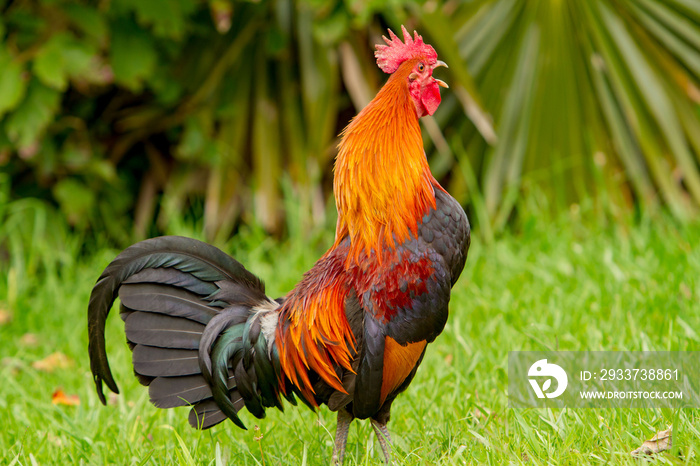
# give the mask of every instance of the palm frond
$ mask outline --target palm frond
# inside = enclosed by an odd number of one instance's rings
[[[420,16],[421,22],[435,36],[453,33],[461,62],[451,76],[461,84],[464,64],[473,76],[481,106],[492,115],[499,142],[491,145],[472,141],[486,137],[477,129],[464,124],[462,109],[453,106],[451,115],[440,124],[449,138],[451,125],[462,133],[460,137],[469,148],[468,158],[479,184],[468,191],[480,190],[490,224],[497,230],[502,229],[512,217],[524,192],[535,189],[545,193],[549,208],[559,211],[587,199],[606,198],[616,204],[599,208],[612,210],[632,208],[637,205],[652,211],[661,203],[666,204],[679,219],[696,215],[700,200],[698,84],[700,80],[700,24],[697,4],[687,1],[662,2],[651,0],[538,1],[485,0],[463,4],[449,2]],[[456,156],[454,164],[464,164],[464,159]]]

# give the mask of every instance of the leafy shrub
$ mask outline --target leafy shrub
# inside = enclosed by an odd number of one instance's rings
[[[0,168],[12,178],[10,199],[39,198],[54,204],[72,228],[122,246],[137,238],[165,232],[177,218],[201,218],[206,238],[223,242],[240,223],[256,224],[275,234],[301,234],[332,223],[331,170],[338,133],[386,80],[373,63],[372,48],[388,25],[397,31],[401,24],[418,29],[448,63],[450,88],[435,119],[423,119],[427,155],[436,175],[470,211],[480,233],[488,238],[518,217],[512,214],[578,209],[580,203],[596,215],[617,218],[636,209],[651,213],[664,204],[679,218],[695,217],[700,205],[700,132],[698,47],[700,43],[700,7],[691,1],[617,0],[614,10],[606,0],[527,3],[519,0],[481,0],[469,2],[368,2],[181,0],[114,0],[107,2],[48,0],[21,2],[0,1]]]

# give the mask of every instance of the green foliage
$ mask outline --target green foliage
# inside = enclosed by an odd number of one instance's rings
[[[698,47],[700,40],[700,8],[694,2],[641,0],[546,1],[484,0],[446,4],[441,8],[415,10],[415,14],[449,64],[456,82],[438,118],[453,151],[458,154],[464,146],[467,155],[454,161],[474,172],[481,192],[473,195],[480,226],[501,229],[510,221],[520,196],[537,191],[553,209],[560,211],[586,199],[597,199],[598,209],[615,218],[635,207],[652,213],[663,203],[680,219],[696,215],[700,201],[700,156],[698,111],[700,78]],[[489,132],[489,117],[479,112],[483,108],[492,116],[497,137]],[[471,116],[477,131],[463,119],[465,113]],[[473,181],[467,175],[464,182],[475,192]]]
[[[133,21],[129,19],[124,19],[113,23],[111,39],[111,54],[110,59],[116,83],[117,83],[135,92],[141,91],[144,79],[149,77],[153,74],[158,58],[152,36],[142,29]],[[150,2],[143,2],[149,5]]]
[[[53,119],[58,108],[60,96],[59,92],[44,85],[36,80],[32,80],[29,84],[26,96],[21,105],[10,115],[5,119],[5,130],[8,138],[19,151],[27,150],[32,151],[32,146],[38,144],[40,136]]]
[[[34,75],[47,86],[63,91],[67,89],[69,78],[74,79],[78,78],[89,70],[93,58],[96,54],[96,49],[93,44],[81,42],[74,35],[64,32],[60,32],[55,34],[40,47],[34,59],[33,66]]]
[[[307,225],[325,225],[325,198],[333,141],[339,129],[339,77],[336,51],[316,37],[313,20],[321,19],[319,30],[323,41],[333,36],[335,43],[348,34],[348,13],[340,3],[332,7],[288,2],[232,3],[224,1],[165,0],[150,2],[120,0],[104,8],[85,3],[63,2],[14,3],[3,6],[3,41],[0,45],[0,122],[0,165],[13,177],[12,197],[35,196],[57,203],[69,224],[79,231],[91,230],[123,245],[131,240],[131,227],[138,237],[162,232],[172,212],[191,211],[194,216],[203,212],[208,237],[226,238],[240,219],[264,225],[270,231],[279,231],[283,225],[281,173],[288,173],[293,186],[288,192],[302,204]],[[123,223],[120,218],[134,218],[134,227]],[[118,227],[98,227],[116,220]],[[123,200],[116,200],[115,192],[121,192]]]
[[[5,49],[0,49],[0,116],[14,109],[23,97],[26,87],[22,78],[22,69],[21,65],[13,61],[9,53]]]
[[[437,72],[451,84],[434,119],[423,119],[427,155],[436,175],[469,210],[482,236],[490,238],[529,209],[519,198],[541,199],[540,206],[557,213],[593,198],[596,215],[618,219],[637,211],[652,213],[666,205],[678,219],[694,218],[700,205],[700,53],[700,8],[690,1],[625,0],[563,1],[479,0],[468,2],[420,2],[408,0],[366,2],[183,0],[115,0],[105,3],[44,0],[33,2],[0,2],[0,169],[12,176],[12,199],[33,196],[56,205],[73,228],[124,246],[135,238],[162,233],[175,213],[204,217],[205,237],[221,242],[242,224],[256,224],[275,234],[289,233],[291,223],[300,221],[304,232],[329,223],[332,165],[338,133],[372,97],[387,77],[375,67],[372,49],[388,25],[397,31],[402,23],[419,30],[451,68]]]

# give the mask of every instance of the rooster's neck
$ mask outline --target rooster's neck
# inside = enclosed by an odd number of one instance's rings
[[[408,73],[410,69],[402,66],[391,77],[372,102],[367,105],[348,126],[343,134],[335,166],[334,191],[339,215],[336,236],[336,246],[348,235],[351,241],[351,256],[357,260],[362,252],[368,255],[373,251],[379,256],[406,240],[410,234],[416,234],[418,224],[431,207],[435,207],[434,181],[425,156],[417,114],[408,89]]]

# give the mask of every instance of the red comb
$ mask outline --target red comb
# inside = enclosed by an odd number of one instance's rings
[[[404,38],[404,43],[395,35],[391,29],[388,29],[391,40],[384,36],[383,38],[387,45],[377,44],[376,49],[375,56],[377,60],[377,65],[386,73],[393,73],[399,67],[401,63],[409,59],[420,57],[424,58],[431,65],[435,63],[437,59],[437,54],[433,47],[425,43],[415,30],[413,39],[404,26],[401,26]]]

